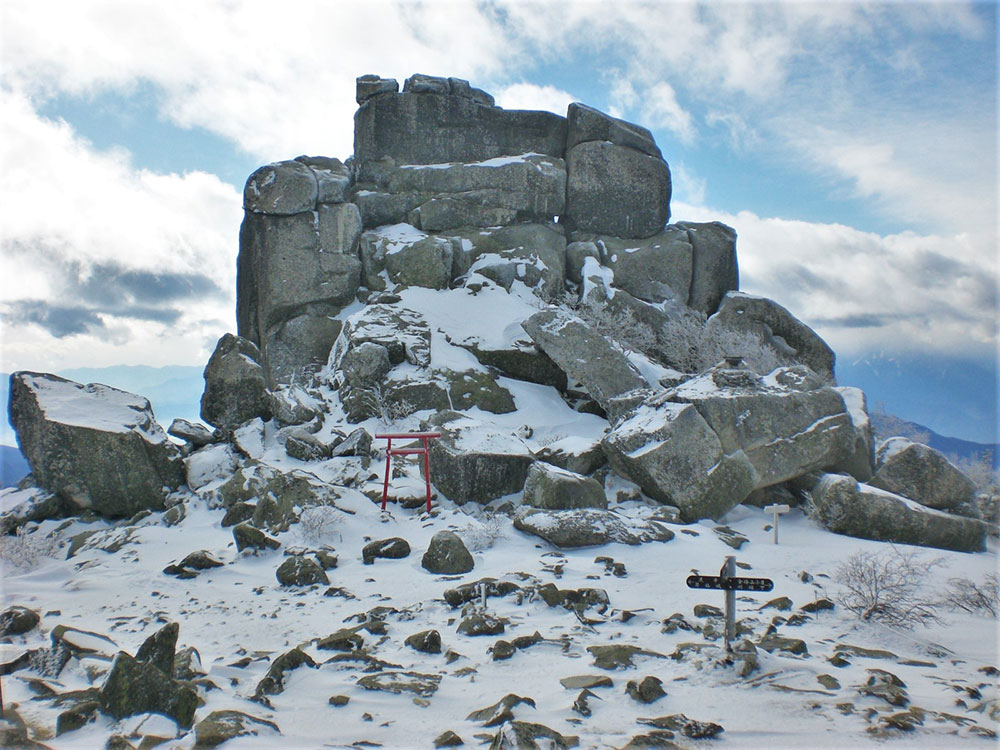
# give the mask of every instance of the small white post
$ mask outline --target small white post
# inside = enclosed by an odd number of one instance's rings
[[[481,601],[481,605],[484,611],[487,606],[487,585],[484,583],[480,583],[478,587]]]
[[[734,588],[725,587],[725,634],[724,638],[725,648],[727,652],[732,652],[732,643],[735,639],[736,632],[735,621],[736,597],[736,592]],[[720,572],[720,577],[725,585],[729,578],[735,577],[735,556],[727,556]]]
[[[765,513],[771,513],[773,518],[773,543],[778,545],[778,520],[780,515],[790,511],[790,507],[786,504],[772,504],[763,508]]]

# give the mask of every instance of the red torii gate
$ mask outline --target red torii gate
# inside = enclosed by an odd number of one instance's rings
[[[426,489],[426,508],[429,513],[431,508],[430,466],[429,457],[429,439],[441,438],[441,433],[421,432],[414,433],[386,433],[376,434],[375,439],[387,439],[386,456],[386,462],[381,509],[385,510],[386,506],[391,465],[391,456],[396,455],[424,455],[424,462]],[[392,439],[411,440],[420,439],[423,447],[414,447],[392,448]]]

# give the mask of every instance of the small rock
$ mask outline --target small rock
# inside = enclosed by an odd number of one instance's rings
[[[507,694],[498,702],[490,706],[473,711],[466,717],[468,721],[482,722],[484,726],[495,726],[513,719],[512,709],[517,705],[526,704],[535,709],[536,704],[532,698],[519,696],[514,694]]]
[[[173,622],[159,629],[145,640],[136,653],[135,657],[136,661],[149,663],[155,666],[168,676],[173,674],[176,644],[179,632],[179,623]]]
[[[256,509],[256,505],[242,501],[236,501],[229,508],[222,519],[221,525],[224,529],[239,524],[252,518]]]
[[[504,632],[507,621],[503,618],[484,612],[474,612],[462,620],[458,628],[458,633],[470,636],[489,635],[497,635]]]
[[[636,656],[647,656],[659,658],[667,658],[662,654],[631,645],[617,644],[619,645],[592,646],[586,648],[594,657],[594,665],[600,668],[611,670],[628,668],[634,666],[632,658]]]
[[[278,656],[271,664],[265,676],[257,685],[252,700],[269,705],[265,696],[279,694],[284,691],[284,679],[287,673],[304,665],[310,668],[317,668],[315,661],[307,654],[299,648],[295,648]]]
[[[632,680],[627,683],[626,692],[629,696],[640,703],[649,704],[665,696],[666,692],[662,686],[662,681],[658,678],[654,676],[648,676],[639,681]]]
[[[891,705],[903,707],[907,706],[909,702],[905,684],[902,680],[892,673],[879,669],[868,669],[869,678],[867,683],[859,688],[860,694],[881,698]]]
[[[233,535],[238,551],[242,551],[246,549],[257,550],[278,549],[282,544],[276,539],[267,535],[263,532],[248,523],[240,523],[233,527]]]
[[[724,615],[723,611],[717,607],[705,604],[696,604],[693,610],[695,616],[703,618],[710,617],[723,617]]]
[[[344,706],[348,704],[350,700],[349,696],[343,695],[335,695],[330,697],[328,701],[329,705],[336,707],[340,707]]]
[[[464,743],[460,736],[452,730],[447,730],[437,737],[434,741],[434,748],[447,747],[454,747],[463,745]]]
[[[838,680],[830,674],[822,674],[817,676],[817,681],[829,690],[838,690],[841,686]]]
[[[40,623],[40,616],[36,612],[22,606],[12,606],[0,613],[0,637],[25,634],[35,628]]]
[[[421,562],[422,567],[434,574],[449,575],[465,574],[474,568],[473,557],[459,536],[451,531],[443,530],[434,534],[424,555]]]
[[[367,565],[373,564],[375,558],[398,559],[408,557],[411,551],[409,543],[404,539],[397,537],[387,539],[373,541],[364,546],[362,553],[363,563]]]
[[[436,630],[430,629],[412,635],[406,638],[404,643],[414,649],[420,652],[432,654],[440,654],[442,646],[440,633]]]
[[[362,648],[365,639],[353,629],[342,629],[317,641],[317,648],[323,650],[354,651]]]
[[[592,697],[599,697],[588,689],[583,689],[578,695],[573,704],[572,709],[574,712],[586,717],[590,717],[592,712],[589,706],[588,699]]]
[[[822,598],[815,601],[802,605],[799,609],[804,612],[811,613],[833,609],[836,607],[830,599]]]
[[[770,600],[759,608],[761,611],[765,609],[772,608],[782,611],[788,611],[792,606],[792,600],[785,596]]]
[[[805,642],[799,639],[783,637],[772,633],[764,636],[757,645],[762,649],[769,652],[777,651],[781,651],[798,655],[807,655],[808,651]]]
[[[291,586],[304,586],[322,583],[329,584],[329,579],[321,566],[312,558],[301,556],[293,556],[285,559],[276,571],[276,578],[280,584]]]
[[[359,679],[357,684],[365,689],[395,693],[410,692],[422,697],[430,697],[436,692],[442,678],[441,675],[425,674],[414,672],[382,672],[377,674],[367,675]]]
[[[256,736],[275,736],[280,735],[280,730],[276,724],[267,720],[249,715],[235,710],[214,711],[195,725],[196,748],[200,750],[204,748],[213,748],[230,740],[237,737]]]

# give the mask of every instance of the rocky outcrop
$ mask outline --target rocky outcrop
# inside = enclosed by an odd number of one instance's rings
[[[978,520],[952,515],[925,507],[913,501],[878,488],[859,483],[851,477],[842,475],[825,475],[812,491],[816,517],[824,527],[837,533],[855,537],[968,552],[984,551],[987,525]]]
[[[643,239],[632,239],[603,235],[595,235],[589,239],[599,248],[601,264],[612,270],[614,275],[613,286],[647,302],[658,303],[669,300],[687,305],[692,281],[694,254],[688,231],[670,225]],[[574,240],[581,235],[575,233]]]
[[[385,87],[380,94],[363,98],[355,115],[355,157],[358,182],[365,183],[379,164],[387,161],[399,165],[479,162],[499,157],[533,153],[562,158],[565,152],[566,118],[547,112],[504,110],[493,105],[492,97],[460,79],[415,75],[405,81],[402,94]],[[366,76],[359,84],[359,98],[377,84]]]
[[[947,511],[953,511],[970,505],[975,495],[976,489],[974,483],[937,450],[901,437],[893,437],[879,444],[877,454],[877,470],[869,482],[870,485],[908,498],[927,507]]]
[[[739,277],[736,247],[736,233],[734,229],[719,222],[702,223],[678,222],[675,227],[686,231],[693,251],[692,258],[691,280],[687,302],[688,306],[707,315],[715,314],[726,293],[739,289]]]
[[[289,382],[310,368],[323,364],[339,331],[339,322],[332,318],[353,299],[360,283],[361,264],[357,251],[362,225],[358,207],[345,201],[350,174],[338,160],[318,157],[300,157],[296,160],[263,166],[249,177],[244,192],[244,219],[240,232],[240,250],[237,266],[237,332],[259,347],[269,384]]]
[[[180,453],[155,420],[148,399],[100,384],[83,385],[54,375],[21,371],[10,376],[9,420],[16,433],[19,447],[30,465],[35,482],[78,510],[88,509],[109,517],[131,516],[142,510],[163,510],[165,497],[173,489],[183,486],[185,479]]]

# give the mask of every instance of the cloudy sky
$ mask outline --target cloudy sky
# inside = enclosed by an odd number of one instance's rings
[[[821,332],[845,363],[873,356],[974,367],[993,380],[992,403],[981,403],[994,432],[997,337],[997,6],[988,3],[684,3],[372,2],[106,1],[2,0],[0,182],[2,369],[53,369],[120,364],[203,365],[221,333],[235,330],[235,263],[243,181],[257,165],[304,154],[348,157],[352,150],[355,77],[369,72],[402,80],[414,72],[462,77],[494,94],[500,106],[557,111],[576,99],[652,129],[674,176],[674,220],[720,220],[736,227],[743,289],[773,298]]]

